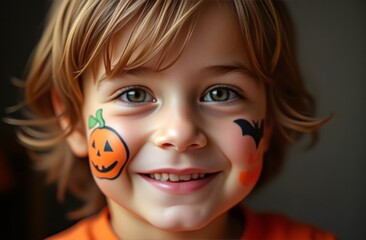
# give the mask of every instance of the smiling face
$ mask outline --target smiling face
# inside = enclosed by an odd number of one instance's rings
[[[96,68],[85,73],[83,84],[85,99],[83,113],[85,120],[101,108],[106,125],[124,140],[129,151],[129,159],[122,173],[110,179],[101,178],[97,170],[105,170],[115,162],[120,156],[101,158],[96,165],[94,161],[99,153],[93,147],[93,140],[106,155],[105,147],[109,136],[95,137],[93,130],[88,130],[89,142],[90,165],[96,182],[107,198],[111,212],[113,229],[135,229],[137,224],[148,229],[152,227],[172,231],[192,231],[211,226],[215,219],[226,219],[226,212],[249,194],[259,177],[262,164],[262,156],[268,141],[266,121],[266,98],[264,84],[253,77],[249,60],[246,54],[236,19],[230,10],[216,4],[210,4],[200,15],[194,33],[178,59],[171,67],[162,71],[154,70],[159,57],[155,58],[140,68],[125,72],[112,78],[105,78],[102,58]],[[123,50],[133,26],[129,26],[115,39],[114,54],[118,57]],[[264,134],[257,129],[255,133],[245,133],[243,129],[251,129],[248,125],[244,128],[234,121],[238,120],[247,121],[255,129],[264,119]],[[113,147],[113,151],[123,153],[124,145],[116,142]]]

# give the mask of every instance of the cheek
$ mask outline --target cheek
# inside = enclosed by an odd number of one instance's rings
[[[140,151],[142,146],[148,141],[148,135],[149,131],[148,127],[142,127],[142,126],[141,122],[137,121],[131,121],[127,119],[115,118],[111,118],[110,123],[111,121],[111,126],[113,126],[118,133],[122,136],[128,146],[131,160],[128,164],[130,164],[138,152]]]
[[[243,137],[240,133],[237,127],[234,126],[230,131],[225,131],[225,136],[222,140],[221,148],[230,161],[232,166],[236,168],[244,169],[251,168],[251,165],[255,164],[256,156],[257,149],[254,141],[250,137],[246,136]]]
[[[98,109],[94,115],[90,115],[87,124],[90,131],[88,143],[90,169],[94,176],[98,178],[112,180],[118,177],[122,172],[129,158],[129,149],[125,141],[121,136],[119,131],[113,128],[107,118],[104,118],[103,109]]]
[[[108,127],[104,127],[96,129],[91,133],[88,146],[89,150],[89,157],[90,167],[92,172],[94,176],[103,179],[107,179],[111,180],[116,178],[120,175],[124,168],[128,160],[129,156],[129,151],[127,145],[117,131],[112,128]]]
[[[240,172],[239,180],[242,185],[247,186],[254,185],[258,180],[260,176],[262,169],[262,160],[263,156],[258,151],[255,157],[254,158],[253,154],[249,154],[248,158],[248,162],[252,163],[249,165],[254,168],[251,168],[245,169]]]
[[[134,119],[132,120],[128,118],[120,117],[110,117],[108,119],[110,124],[124,139],[129,150],[129,159],[126,164],[125,169],[121,175],[128,175],[132,176],[134,173],[143,171],[141,169],[146,169],[154,167],[155,161],[146,161],[146,159],[151,159],[151,156],[158,158],[162,151],[157,151],[158,149],[151,147],[150,142],[152,124],[146,124],[146,121],[138,121]]]
[[[226,149],[226,154],[228,157],[232,166],[236,181],[242,186],[248,187],[250,188],[254,186],[258,180],[260,176],[262,168],[263,153],[261,144],[259,144],[258,150],[254,140],[250,135],[243,136],[241,133],[241,129],[237,126],[233,124],[233,127],[228,131],[226,131],[226,138],[223,142],[223,149]]]
[[[233,152],[235,152],[235,156],[233,156],[232,161],[232,165],[239,173],[238,179],[241,184],[245,186],[249,186],[255,184],[259,178],[262,168],[262,162],[263,156],[262,151],[258,150],[257,149],[253,140],[247,137],[241,137],[241,139],[237,139],[236,150],[233,149]]]

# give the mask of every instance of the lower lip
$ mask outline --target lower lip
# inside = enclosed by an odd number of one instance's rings
[[[171,194],[184,194],[191,193],[198,190],[203,188],[209,184],[217,175],[218,174],[213,174],[205,178],[183,182],[160,181],[150,178],[144,175],[139,175],[144,179],[158,189]]]

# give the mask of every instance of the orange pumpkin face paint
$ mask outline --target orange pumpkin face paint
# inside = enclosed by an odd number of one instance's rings
[[[90,115],[88,124],[90,129],[94,128],[98,124],[100,126],[93,130],[90,136],[88,145],[89,153],[89,162],[91,170],[94,176],[103,179],[114,179],[118,177],[121,173],[126,164],[129,157],[129,153],[128,148],[126,144],[119,134],[112,128],[105,126],[104,120],[102,116],[102,109],[98,109],[96,113],[96,117]]]

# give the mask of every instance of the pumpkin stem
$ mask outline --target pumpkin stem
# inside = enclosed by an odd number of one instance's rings
[[[96,116],[95,117],[91,115],[89,117],[88,121],[88,125],[89,129],[91,129],[95,127],[97,123],[98,124],[99,124],[100,129],[105,127],[105,122],[102,116],[102,109],[98,109],[96,112]]]

